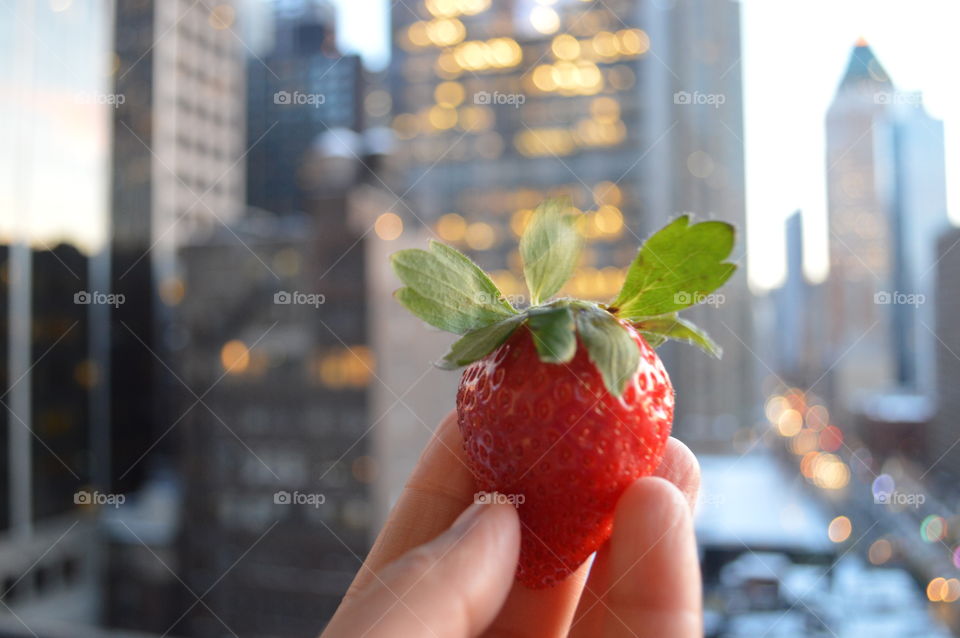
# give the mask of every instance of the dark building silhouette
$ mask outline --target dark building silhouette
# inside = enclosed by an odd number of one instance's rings
[[[261,57],[249,59],[247,67],[247,140],[250,151],[247,157],[247,203],[251,206],[281,214],[305,210],[308,194],[316,185],[302,167],[317,136],[327,129],[348,129],[359,133],[363,128],[363,68],[358,55],[342,55],[336,50],[333,12],[329,5],[315,0],[304,1],[286,5],[278,4],[274,13],[275,30],[272,48]]]
[[[351,219],[349,198],[377,166],[361,130],[363,85],[359,57],[339,55],[334,47],[332,13],[322,4],[306,2],[298,5],[276,3],[276,47],[260,59],[248,60],[248,211],[241,219],[201,240],[188,243],[179,251],[184,295],[176,309],[177,373],[204,401],[185,416],[180,437],[185,504],[179,563],[192,590],[210,593],[175,628],[184,635],[204,636],[233,631],[275,637],[316,635],[333,614],[370,544],[370,486],[377,468],[365,436],[371,424],[367,393],[377,366],[367,342],[366,269],[362,230]],[[298,103],[299,96],[322,96],[322,103]],[[187,396],[181,408],[185,410],[196,398]]]
[[[960,475],[960,394],[956,391],[960,386],[960,325],[956,318],[960,315],[960,229],[954,228],[942,234],[937,245],[938,262],[936,271],[937,309],[936,323],[931,327],[937,335],[937,371],[936,414],[929,430],[926,458],[932,477],[939,479],[947,490],[954,490]]]

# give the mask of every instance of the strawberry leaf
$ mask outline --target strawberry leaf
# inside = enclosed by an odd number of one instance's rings
[[[540,204],[534,213],[520,240],[519,250],[523,263],[524,276],[531,296],[531,305],[537,305],[554,295],[566,282],[572,274],[578,260],[583,241],[582,237],[575,227],[577,216],[572,211],[569,201],[565,199],[551,199]]]
[[[528,317],[528,323],[540,360],[549,363],[568,363],[575,354],[577,345],[574,319],[573,314],[568,306],[531,308],[527,313]]]
[[[446,354],[436,365],[441,368],[451,370],[468,365],[484,357],[505,342],[526,317],[522,315],[516,315],[495,323],[470,331],[461,338],[453,343]]]
[[[464,334],[516,315],[516,311],[486,274],[463,254],[448,246],[431,240],[428,251],[417,249],[402,250],[391,255],[391,265],[405,286],[394,293],[397,300],[416,316],[435,327],[458,334]]]
[[[725,222],[713,221],[689,224],[689,215],[683,215],[652,235],[641,247],[627,274],[625,282],[618,296],[610,305],[619,317],[630,320],[636,320],[675,312],[703,301],[704,297],[727,281],[736,270],[736,265],[727,261],[735,243],[735,231],[733,226]]]
[[[652,347],[657,347],[668,339],[689,343],[698,347],[708,354],[712,355],[718,359],[722,358],[722,348],[715,342],[701,329],[689,321],[678,317],[674,314],[666,316],[653,318],[635,322],[634,325]]]
[[[591,360],[601,373],[605,386],[610,394],[618,397],[622,395],[628,381],[637,370],[639,363],[639,349],[627,329],[611,313],[596,307],[585,306],[579,309],[576,315],[577,329]]]

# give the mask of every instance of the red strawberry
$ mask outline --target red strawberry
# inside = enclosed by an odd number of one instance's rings
[[[659,464],[672,424],[674,395],[668,375],[653,349],[669,338],[692,343],[719,357],[720,350],[703,332],[677,315],[677,311],[699,302],[733,275],[736,266],[725,261],[734,246],[734,228],[722,222],[691,223],[683,215],[647,239],[628,270],[622,290],[608,305],[570,298],[550,299],[570,277],[577,263],[582,240],[569,204],[552,200],[538,207],[519,244],[532,305],[522,311],[512,307],[485,273],[455,249],[432,241],[429,250],[403,250],[392,255],[392,265],[405,286],[396,292],[397,299],[418,317],[439,328],[462,335],[438,365],[451,369],[466,366],[457,395],[458,418],[468,460],[480,490],[503,493],[517,504],[523,525],[518,580],[530,587],[547,587],[571,573],[610,536],[613,508],[625,488],[637,478],[651,474]]]
[[[610,536],[614,506],[625,488],[639,477],[650,475],[658,466],[671,428],[675,393],[659,357],[636,330],[626,326],[641,353],[640,364],[620,398],[609,395],[585,348],[579,347],[572,361],[562,365],[541,362],[528,329],[517,330],[508,341],[483,359],[470,365],[462,375],[457,398],[458,419],[469,465],[482,491],[525,496],[518,510],[523,529],[518,579],[530,588],[546,587],[571,573]]]

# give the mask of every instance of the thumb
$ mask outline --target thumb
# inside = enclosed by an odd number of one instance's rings
[[[518,517],[512,505],[473,504],[462,513],[449,529],[433,540],[413,549],[385,567],[362,591],[339,610],[322,636],[329,638],[363,636],[367,638],[421,636],[436,638],[465,638],[477,636],[493,621],[512,585],[519,552],[520,533]]]

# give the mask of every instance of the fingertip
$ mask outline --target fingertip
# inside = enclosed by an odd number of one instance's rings
[[[621,497],[616,508],[614,527],[621,521],[650,526],[660,530],[674,527],[684,517],[690,515],[690,506],[687,494],[673,482],[660,476],[651,476],[639,479],[629,486]]]
[[[701,474],[698,460],[691,450],[682,442],[672,436],[668,441],[661,462],[654,475],[670,481],[682,491],[690,506],[691,511],[695,512],[698,500],[701,481]]]

